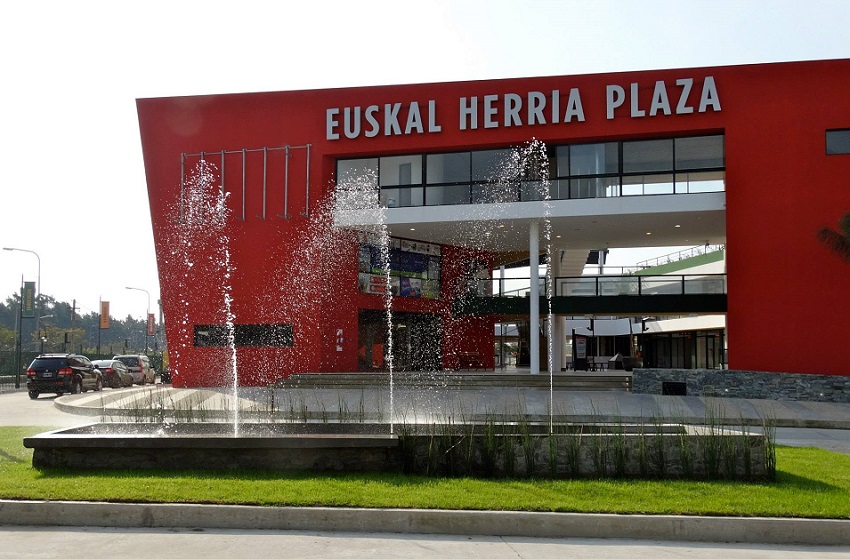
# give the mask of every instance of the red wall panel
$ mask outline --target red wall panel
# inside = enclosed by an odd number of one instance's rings
[[[223,348],[193,347],[192,330],[194,324],[221,323],[224,292],[231,294],[237,323],[295,323],[294,348],[239,348],[238,357],[245,384],[263,384],[295,371],[348,371],[356,369],[358,310],[381,307],[380,299],[357,292],[356,241],[330,231],[323,205],[333,187],[335,158],[519,145],[533,138],[560,143],[723,132],[726,138],[728,315],[729,366],[743,369],[844,374],[850,371],[838,352],[848,334],[850,266],[815,240],[821,226],[837,227],[838,218],[850,211],[850,156],[825,156],[824,130],[850,127],[850,106],[844,101],[850,86],[850,60],[827,61],[506,80],[138,100],[138,108],[169,346],[177,386],[219,384]],[[227,235],[231,262],[230,278],[217,259],[219,233],[210,229],[189,247],[180,225],[181,153],[208,152],[207,160],[220,166],[219,151],[310,145],[308,200],[306,149],[291,151],[289,189],[280,187],[285,159],[269,154],[264,174],[263,151],[246,153],[244,198],[240,152],[224,156],[224,182],[229,213],[223,233]],[[478,351],[492,361],[493,317],[453,321],[448,298],[439,301],[393,300],[399,311],[440,313],[444,320],[444,364],[453,351]],[[544,93],[551,109],[553,90],[559,90],[562,116],[571,87],[579,89],[585,120],[559,123],[530,124],[524,111],[522,125],[504,126],[504,98],[515,93],[527,103],[529,90]],[[344,137],[344,111],[378,105],[382,119],[385,104],[402,103],[397,118],[404,129],[413,100],[422,112],[424,133],[385,135],[366,137],[367,120],[361,120],[361,134],[354,140]],[[497,95],[495,127],[460,131],[460,97],[476,98],[482,106],[487,95]],[[713,76],[722,110],[697,111],[705,77]],[[466,255],[445,248],[443,293],[460,274],[456,267]],[[627,97],[612,119],[606,118],[607,85],[620,85]],[[662,81],[674,114],[650,115]],[[684,104],[695,111],[675,115],[684,78],[693,78],[693,88]],[[338,140],[326,140],[328,108],[339,108]],[[442,131],[427,133],[429,100],[437,108],[433,118]],[[187,175],[199,158],[190,156],[183,167]],[[265,173],[267,185],[264,220],[262,183]],[[339,329],[343,351],[337,351]]]

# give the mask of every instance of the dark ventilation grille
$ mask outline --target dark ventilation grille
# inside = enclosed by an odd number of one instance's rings
[[[233,328],[234,345],[249,347],[288,347],[293,346],[293,329],[291,324],[236,324]],[[229,329],[227,325],[195,325],[194,330],[194,346],[229,346]]]

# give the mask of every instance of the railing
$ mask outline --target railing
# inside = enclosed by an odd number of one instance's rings
[[[726,274],[688,274],[686,275],[638,275],[559,277],[553,280],[554,289],[552,295],[560,297],[650,296],[657,295],[683,295],[726,294]],[[526,297],[530,292],[531,278],[518,278],[482,280],[471,290],[471,294],[481,297]],[[545,279],[541,278],[540,295],[546,297]]]
[[[638,269],[649,268],[675,262],[689,258],[726,249],[725,245],[721,244],[713,245],[707,244],[692,247],[639,262],[636,265]]]

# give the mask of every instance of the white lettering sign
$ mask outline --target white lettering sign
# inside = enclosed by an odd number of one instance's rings
[[[547,92],[535,91],[465,96],[458,98],[458,131],[532,126],[564,125],[587,122],[580,88],[571,88],[568,92],[556,89]],[[633,82],[627,85],[609,84],[605,86],[606,120],[626,116],[635,119],[722,111],[715,79],[709,75],[700,82],[690,77],[677,79],[673,82],[658,80],[652,84]],[[436,100],[430,99],[426,104],[416,101],[375,104],[365,106],[335,107],[326,109],[326,140],[369,138],[379,136],[404,136],[442,133]]]
[[[668,115],[672,114],[671,97],[677,99],[675,114],[690,114],[694,112],[694,100],[691,94],[695,81],[691,78],[677,79],[674,85],[669,85],[663,81],[657,81],[654,86],[648,109],[648,116]],[[646,100],[641,98],[640,84],[634,81],[630,86],[628,95],[624,87],[614,84],[606,86],[606,115],[608,120],[614,119],[616,115],[616,109],[620,108],[628,97],[630,102],[630,118],[641,118],[647,115]],[[714,78],[708,75],[703,81],[697,111],[702,114],[710,109],[716,112],[721,112],[721,106]]]

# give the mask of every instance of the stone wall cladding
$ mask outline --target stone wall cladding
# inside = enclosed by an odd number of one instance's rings
[[[687,396],[707,396],[758,399],[850,403],[850,376],[765,372],[734,370],[702,369],[677,369],[635,368],[633,372],[632,393],[655,394],[662,394],[662,383],[667,382],[685,383]]]

